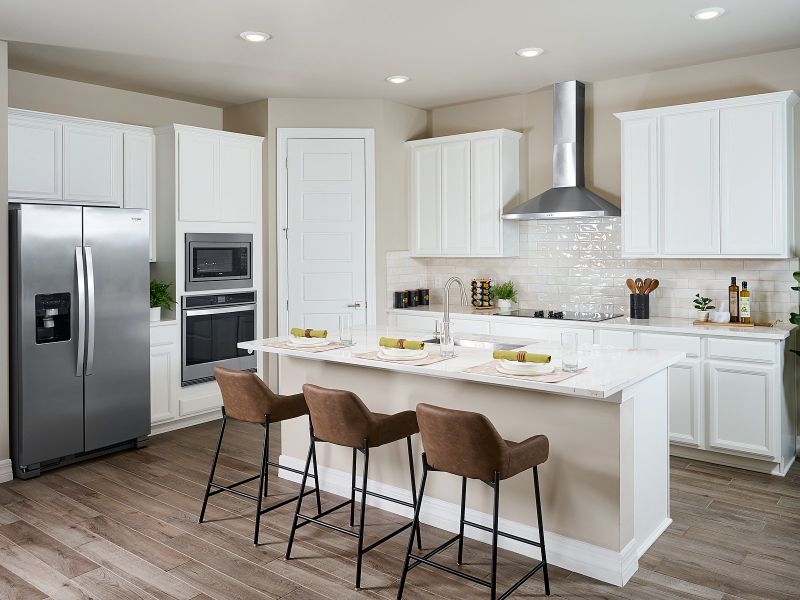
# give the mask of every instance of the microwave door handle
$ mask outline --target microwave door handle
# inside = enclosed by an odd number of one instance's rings
[[[75,247],[76,273],[77,297],[78,328],[77,337],[76,377],[83,377],[84,365],[86,324],[85,313],[85,290],[86,282],[82,247]]]
[[[88,245],[84,250],[86,262],[87,292],[87,307],[88,327],[86,361],[85,375],[92,375],[93,369],[95,346],[96,316],[95,297],[95,284],[92,249]]]

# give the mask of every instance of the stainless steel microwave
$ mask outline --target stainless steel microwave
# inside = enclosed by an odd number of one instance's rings
[[[186,233],[185,239],[186,274],[185,289],[189,291],[198,291],[228,289],[244,289],[252,287],[252,254],[253,236],[249,234],[215,233]]]

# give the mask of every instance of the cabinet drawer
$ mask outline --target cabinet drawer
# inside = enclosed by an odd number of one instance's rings
[[[701,337],[650,333],[639,333],[638,348],[681,352],[685,352],[688,357],[699,357],[701,354]]]
[[[707,343],[708,358],[738,360],[748,362],[771,363],[776,362],[776,344],[772,342],[749,341],[734,339],[730,339],[710,338]]]
[[[595,343],[603,345],[607,345],[622,348],[630,349],[634,347],[634,333],[629,331],[620,331],[601,329],[595,330]]]
[[[396,314],[395,316],[396,328],[404,330],[418,330],[433,333],[437,317],[429,316],[402,314]]]
[[[165,346],[163,345],[177,344],[176,325],[155,325],[150,327],[150,347]]]
[[[491,324],[491,334],[497,336],[527,339],[535,340],[556,341],[560,342],[562,332],[567,331],[574,331],[578,334],[579,344],[582,346],[587,346],[592,344],[594,340],[593,330],[589,329],[575,328],[576,329],[548,326],[503,322]]]
[[[451,318],[451,327],[453,335],[457,337],[460,334],[473,334],[488,335],[490,332],[490,325],[488,320],[481,320],[457,318]]]

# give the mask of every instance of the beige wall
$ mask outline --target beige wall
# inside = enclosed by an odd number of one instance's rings
[[[586,177],[588,186],[618,204],[620,195],[620,147],[619,124],[613,113],[617,112],[791,89],[800,90],[800,48],[790,50],[721,61],[587,84],[586,155]],[[431,117],[432,134],[436,136],[502,127],[524,132],[523,153],[527,155],[527,168],[522,177],[523,199],[541,192],[552,186],[552,92],[550,88],[530,93],[433,109]]]
[[[52,113],[153,127],[177,123],[217,129],[222,129],[223,114],[220,108],[101,86],[20,71],[9,70],[9,106]]]
[[[9,425],[8,354],[8,318],[8,276],[7,195],[3,193],[0,197],[0,316],[0,341],[0,407],[0,461],[10,458],[9,447]],[[0,40],[0,111],[5,113],[7,109],[8,93],[7,44]],[[7,121],[4,117],[0,122],[0,190],[7,190]]]

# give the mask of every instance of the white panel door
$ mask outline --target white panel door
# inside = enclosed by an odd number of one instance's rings
[[[446,255],[470,255],[470,142],[465,140],[441,144],[441,159],[442,167],[441,184],[442,210],[441,214],[442,228],[442,253]]]
[[[219,143],[218,136],[180,131],[178,135],[178,175],[179,217],[181,221],[216,221],[218,216],[219,178],[218,164]]]
[[[122,206],[123,200],[123,132],[117,129],[90,125],[65,124],[63,128],[64,142],[64,201],[86,204],[101,204]]]
[[[501,251],[500,215],[501,211],[500,183],[501,179],[500,166],[500,137],[475,138],[471,142],[471,248],[474,255],[498,255]]]
[[[772,399],[775,382],[775,368],[733,363],[713,362],[708,362],[709,396],[709,446],[714,449],[736,451],[773,457],[773,413]]]
[[[649,118],[622,122],[622,207],[624,238],[623,249],[625,253],[640,255],[654,255],[658,253],[658,194],[657,143],[657,119]]]
[[[414,147],[411,153],[411,184],[411,254],[428,255],[438,255],[442,253],[441,219],[442,215],[442,178],[441,167],[442,153],[440,144],[434,144]]]
[[[661,150],[661,200],[663,253],[676,255],[716,254],[720,252],[719,208],[718,130],[719,113],[716,109],[663,116],[660,122]]]
[[[22,199],[62,200],[62,125],[59,121],[46,119],[8,116],[8,198]]]
[[[774,103],[720,109],[720,177],[721,249],[723,254],[741,255],[780,254],[786,252],[786,207],[782,165],[781,114],[782,104]]]
[[[177,353],[174,345],[151,346],[150,353],[150,387],[151,409],[151,423],[154,424],[171,420],[177,417],[176,403],[173,398],[172,390],[174,379],[179,378]]]
[[[223,139],[220,143],[219,149],[220,157],[219,177],[220,197],[220,209],[219,220],[227,222],[253,222],[256,217],[256,203],[258,199],[258,154],[256,146],[252,143]]]
[[[155,194],[154,137],[151,133],[144,132],[124,131],[124,183],[123,206],[127,208],[145,209],[149,211],[150,241],[150,262],[156,261],[156,213],[154,203]]]
[[[364,325],[366,321],[366,194],[365,139],[293,139],[288,140],[287,182],[288,190],[287,225],[288,327],[322,328],[338,332],[338,316],[345,313],[352,313],[354,325]]]
[[[703,443],[701,439],[703,408],[702,363],[698,361],[685,361],[671,366],[668,371],[669,381],[669,420],[670,442],[697,447]]]

